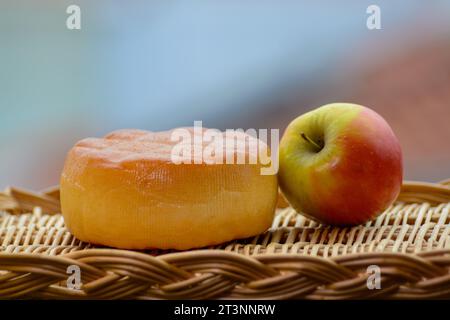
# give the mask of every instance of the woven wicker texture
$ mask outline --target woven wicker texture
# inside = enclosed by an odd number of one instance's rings
[[[203,298],[277,298],[337,299],[382,297],[387,298],[450,298],[450,182],[445,181],[439,184],[405,182],[397,203],[376,219],[364,225],[348,228],[336,228],[325,226],[304,217],[290,208],[279,209],[270,230],[257,237],[235,241],[212,248],[182,252],[155,251],[137,252],[104,248],[95,248],[74,238],[65,228],[63,219],[59,213],[59,193],[57,188],[35,193],[11,188],[0,195],[0,298],[95,298],[99,299],[138,298],[198,299]],[[82,285],[80,290],[67,289],[67,268],[70,264],[81,267]],[[367,268],[372,265],[380,266],[382,289],[369,291],[366,284],[368,276]]]

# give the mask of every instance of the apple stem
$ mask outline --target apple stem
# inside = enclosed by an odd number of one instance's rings
[[[300,136],[306,141],[311,144],[318,149],[319,152],[322,148],[321,146],[320,146],[306,135],[303,131]]]

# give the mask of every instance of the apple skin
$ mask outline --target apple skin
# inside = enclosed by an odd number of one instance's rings
[[[293,208],[309,217],[327,224],[338,225],[354,225],[363,223],[374,218],[390,206],[396,199],[401,189],[403,174],[402,153],[399,141],[386,121],[374,111],[364,106],[346,103],[334,103],[323,106],[298,117],[289,124],[280,142],[280,155],[279,182],[281,190]],[[302,133],[323,148],[319,149],[302,137]]]

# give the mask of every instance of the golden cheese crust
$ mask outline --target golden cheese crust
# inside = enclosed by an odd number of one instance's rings
[[[113,247],[133,249],[158,248],[163,249],[186,249],[217,244],[234,239],[252,236],[265,231],[272,223],[277,197],[277,175],[261,175],[261,164],[191,163],[174,164],[170,153],[177,142],[171,140],[172,131],[154,132],[139,130],[121,130],[109,134],[102,138],[88,138],[77,143],[68,153],[61,178],[61,206],[67,227],[80,240]],[[231,154],[245,153],[248,157],[249,148],[241,149],[224,150],[223,158]],[[236,137],[241,142],[253,138],[243,133]],[[194,138],[190,143],[193,150],[196,143]],[[193,128],[186,128],[189,132],[194,133]],[[203,147],[207,144],[200,142]]]

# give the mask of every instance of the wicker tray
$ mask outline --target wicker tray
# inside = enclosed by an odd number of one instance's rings
[[[314,299],[359,299],[364,298],[405,299],[450,298],[450,180],[439,184],[406,182],[396,203],[375,220],[352,228],[337,228],[321,225],[302,216],[290,208],[279,208],[270,231],[253,238],[235,241],[211,248],[183,252],[155,251],[140,252],[96,247],[75,239],[65,228],[63,219],[59,213],[59,190],[56,188],[37,193],[11,188],[0,194],[0,298],[113,299],[197,299],[213,298],[244,299],[284,299],[291,298]],[[82,286],[79,291],[67,288],[67,267],[78,264],[81,271]],[[369,290],[367,286],[367,267],[377,264],[381,271],[381,290]]]

